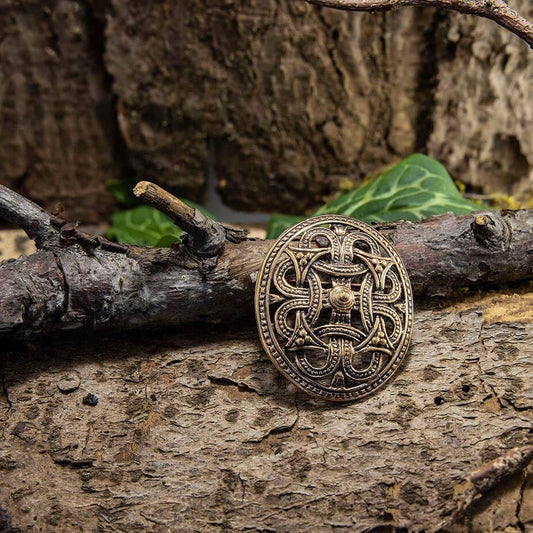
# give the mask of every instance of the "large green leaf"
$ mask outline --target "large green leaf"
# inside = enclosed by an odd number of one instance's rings
[[[368,223],[375,223],[401,220],[418,221],[429,216],[451,212],[455,214],[464,214],[481,209],[479,205],[463,198],[447,171],[440,163],[422,154],[413,154],[384,172],[372,181],[337,198],[318,209],[311,216],[323,214],[341,214],[353,217]],[[275,215],[270,222],[266,238],[276,238],[286,229],[296,222],[296,218],[283,215]]]

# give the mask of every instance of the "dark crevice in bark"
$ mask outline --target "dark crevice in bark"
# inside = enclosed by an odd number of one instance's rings
[[[516,525],[521,531],[525,531],[525,527],[520,518],[521,510],[523,503],[525,490],[528,479],[527,473],[522,473],[522,481],[520,486],[519,495],[518,499],[517,499],[515,515],[516,517]]]
[[[10,399],[7,387],[5,380],[5,375],[2,375],[0,379],[2,393],[6,400],[9,407],[10,408],[13,406],[12,402]]]
[[[105,126],[109,142],[113,148],[114,160],[116,167],[116,178],[121,180],[132,179],[133,171],[129,161],[128,150],[118,122],[117,106],[118,98],[113,89],[114,78],[108,70],[105,62],[106,44],[106,36],[105,32],[106,26],[105,15],[106,5],[97,0],[85,2],[87,31],[90,46],[93,51],[93,55],[101,73],[103,89],[109,100],[98,111],[101,119]]]
[[[63,293],[64,297],[63,300],[63,304],[58,311],[57,316],[62,317],[67,313],[69,306],[70,288],[67,282],[67,279],[60,259],[56,253],[54,253],[54,259],[55,259],[63,288]]]
[[[391,143],[390,138],[392,127],[393,115],[392,111],[393,107],[391,100],[391,95],[392,89],[389,69],[385,67],[382,68],[385,85],[388,89],[384,95],[385,103],[381,111],[385,114],[383,118],[385,126],[385,130],[383,134],[383,139],[386,148],[392,155],[397,155],[397,151]],[[387,42],[387,23],[388,25],[387,14],[378,14],[381,18],[380,23],[380,37],[381,59],[388,57],[387,54],[388,47]]]
[[[290,424],[286,424],[274,427],[275,428],[270,429],[267,433],[260,437],[256,439],[249,439],[248,442],[255,443],[260,443],[266,440],[270,437],[276,435],[290,434],[293,430],[298,422],[298,418],[295,418],[294,422]]]
[[[432,17],[431,23],[424,35],[424,41],[426,44],[424,52],[421,56],[421,66],[417,78],[417,88],[416,92],[418,99],[418,106],[417,117],[415,123],[415,147],[416,151],[427,152],[427,145],[434,128],[434,111],[436,106],[435,95],[438,84],[439,63],[443,60],[442,52],[439,47],[441,42],[442,29],[447,26],[449,19],[449,12],[442,10],[436,10]]]
[[[230,386],[238,388],[241,392],[251,392],[259,395],[260,393],[258,391],[246,384],[237,382],[232,380],[228,378],[220,377],[207,376],[208,380],[214,385],[226,386]]]
[[[333,67],[339,83],[345,93],[344,74],[338,64],[335,54],[336,46],[334,45],[327,45],[327,53]],[[323,15],[323,12],[320,8],[318,11],[318,17],[320,21],[327,30],[326,34],[332,35],[333,31],[338,31],[331,27],[331,26]]]
[[[533,409],[533,406],[528,405],[524,406],[519,406],[512,400],[507,397],[504,396],[503,399],[507,404],[511,406],[514,411],[521,412],[527,412]]]
[[[74,469],[90,468],[94,466],[95,459],[91,458],[85,459],[71,460],[67,458],[61,457],[53,458],[54,463]]]

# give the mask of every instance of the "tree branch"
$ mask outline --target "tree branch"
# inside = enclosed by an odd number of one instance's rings
[[[306,0],[308,3],[319,6],[356,11],[387,11],[409,6],[443,8],[457,11],[464,14],[471,14],[490,19],[520,38],[533,48],[533,24],[508,6],[506,0]]]
[[[199,235],[176,247],[165,249],[121,245],[80,231],[75,225],[49,215],[15,193],[4,189],[0,197],[0,212],[11,222],[17,223],[38,239],[41,250],[31,256],[0,263],[0,333],[34,333],[80,327],[118,329],[175,325],[193,321],[214,322],[233,320],[253,316],[253,294],[258,271],[272,242],[242,238],[242,232],[231,230],[214,222],[204,223],[191,208],[185,207],[161,189],[148,186],[143,196],[179,221],[182,226]],[[458,217],[450,214],[431,218],[418,223],[400,222],[381,225],[377,227],[395,246],[406,265],[415,296],[446,296],[459,287],[533,279],[533,255],[530,251],[533,234],[533,210],[490,212]],[[201,248],[213,235],[218,239],[216,247]],[[222,242],[220,227],[225,231]],[[193,249],[198,242],[201,249]]]
[[[46,211],[30,200],[16,193],[7,187],[0,184],[0,219],[3,219],[23,229],[29,237],[35,241],[38,248],[44,249],[58,244],[59,234],[57,229],[53,227],[51,220],[52,216]]]

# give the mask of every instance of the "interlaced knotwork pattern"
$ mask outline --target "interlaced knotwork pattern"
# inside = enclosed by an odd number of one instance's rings
[[[404,356],[409,344],[412,326],[412,291],[404,265],[391,244],[378,232],[364,223],[343,216],[325,215],[307,220],[291,228],[280,237],[268,254],[259,277],[256,292],[256,311],[260,335],[266,351],[281,371],[298,386],[308,392],[331,400],[344,401],[364,397],[387,381],[394,373]]]

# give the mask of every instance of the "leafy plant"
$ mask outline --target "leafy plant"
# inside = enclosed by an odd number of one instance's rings
[[[173,222],[170,218],[151,206],[139,205],[140,201],[133,193],[134,182],[116,180],[111,180],[106,183],[106,188],[115,198],[121,204],[129,209],[115,213],[112,218],[112,223],[106,232],[106,237],[124,244],[143,245],[161,247],[169,247],[172,243],[180,241],[182,231]]]
[[[137,207],[115,213],[112,217],[112,223],[106,232],[106,237],[121,243],[126,244],[162,247],[170,247],[173,243],[181,241],[182,230],[167,216],[153,207],[141,205]],[[207,216],[214,218],[200,206],[187,200],[182,200],[187,204],[202,211]]]
[[[468,213],[480,209],[480,205],[464,199],[444,167],[436,161],[422,154],[414,154],[388,169],[369,183],[346,193],[326,204],[309,216],[325,214],[341,214],[353,217],[368,223],[375,223],[401,220],[418,221],[429,216],[451,212],[458,215]],[[267,232],[267,238],[277,238],[286,228],[307,217],[301,217],[286,215],[274,215],[271,219]]]
[[[464,214],[480,209],[480,205],[465,199],[443,166],[436,161],[422,154],[413,154],[358,188],[347,192],[327,203],[309,216],[324,214],[342,214],[353,217],[368,223],[377,223],[402,219],[413,221],[418,221],[429,216],[450,212],[457,214]],[[175,242],[179,242],[182,232],[167,216],[149,206],[140,206],[113,214],[112,224],[106,233],[107,237],[122,243],[163,247],[167,247]],[[306,216],[274,215],[269,222],[267,238],[276,238],[289,227],[306,218]],[[123,183],[108,184],[108,188],[119,200],[130,205],[132,200],[128,188]],[[191,202],[183,200],[188,204],[203,211],[208,216],[213,217],[199,206]]]

